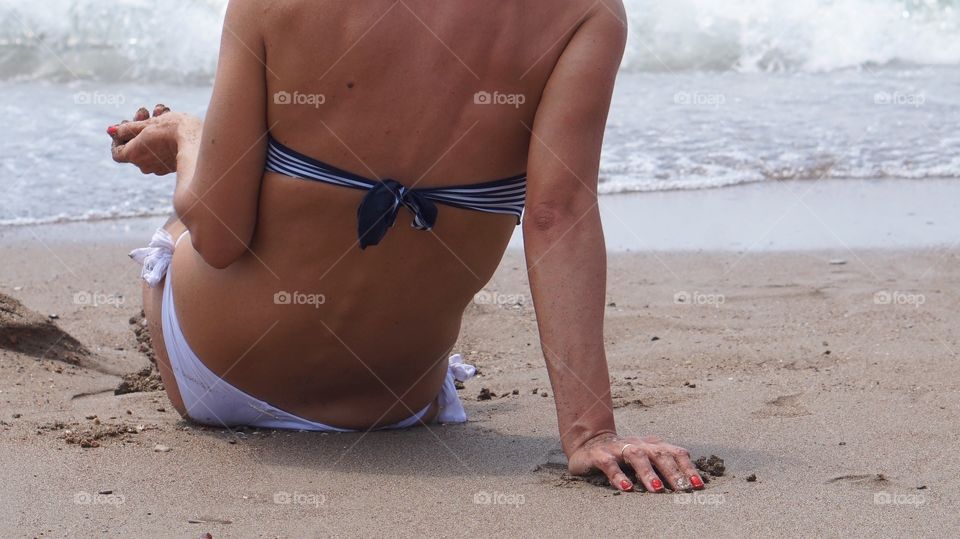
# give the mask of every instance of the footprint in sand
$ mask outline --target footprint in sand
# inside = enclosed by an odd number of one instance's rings
[[[861,474],[857,475],[843,475],[832,478],[827,481],[828,484],[845,484],[866,489],[880,489],[888,487],[892,484],[891,480],[883,474]]]
[[[777,397],[773,400],[767,401],[761,409],[753,413],[761,417],[797,417],[811,414],[801,402],[802,393],[796,394],[786,395]]]
[[[651,406],[640,399],[621,398],[614,400],[613,406],[615,409],[624,408],[648,408]]]
[[[700,397],[691,391],[684,394],[672,393],[664,393],[652,394],[645,391],[643,399],[639,398],[634,394],[624,392],[619,394],[615,393],[613,397],[613,405],[614,409],[627,408],[644,409],[656,406],[676,404],[688,401]]]

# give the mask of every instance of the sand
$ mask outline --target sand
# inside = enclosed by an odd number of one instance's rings
[[[441,536],[731,536],[780,534],[802,536],[946,536],[958,534],[960,367],[958,356],[960,249],[765,252],[664,252],[611,254],[606,332],[618,424],[624,433],[657,433],[701,456],[723,458],[726,470],[697,495],[624,494],[564,475],[551,393],[540,353],[521,255],[510,251],[487,290],[502,301],[469,306],[458,350],[483,373],[461,391],[471,422],[398,432],[339,435],[197,428],[181,421],[160,391],[114,394],[124,375],[149,367],[129,321],[140,309],[137,269],[125,253],[142,242],[149,226],[112,223],[0,232],[0,293],[17,299],[33,325],[50,325],[27,349],[9,342],[10,326],[0,332],[0,537],[25,536],[212,537]],[[70,337],[72,347],[90,352],[84,361],[71,361],[62,344]]]

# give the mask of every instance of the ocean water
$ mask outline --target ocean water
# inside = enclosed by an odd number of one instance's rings
[[[740,184],[799,179],[881,180],[886,178],[955,180],[960,177],[960,4],[954,0],[626,0],[631,33],[610,117],[601,168],[601,192],[608,195],[627,192],[719,188]],[[173,178],[146,177],[111,162],[104,128],[142,104],[167,103],[178,109],[202,115],[210,95],[225,0],[43,0],[0,0],[0,107],[6,132],[0,138],[0,226],[165,214],[169,209]],[[178,24],[154,25],[157,12]]]

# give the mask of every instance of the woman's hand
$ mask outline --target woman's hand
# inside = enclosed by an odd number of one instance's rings
[[[620,466],[624,464],[633,468],[637,476],[648,492],[664,492],[664,486],[661,477],[667,481],[671,489],[675,491],[698,490],[704,488],[704,484],[686,449],[668,444],[656,436],[634,437],[621,437],[614,434],[602,434],[590,440],[570,455],[568,468],[572,475],[585,475],[594,470],[599,470],[606,475],[611,485],[624,491],[633,490],[633,484]]]
[[[106,130],[112,138],[112,155],[114,160],[121,163],[130,163],[136,166],[145,174],[165,175],[176,171],[179,146],[183,136],[198,136],[201,123],[200,119],[183,113],[172,113],[168,107],[158,104],[154,109],[152,119],[147,108],[140,108],[134,117],[134,121],[125,121]]]

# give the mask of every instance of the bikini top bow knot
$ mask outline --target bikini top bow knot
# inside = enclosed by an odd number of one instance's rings
[[[435,225],[438,213],[436,205],[415,189],[409,189],[393,179],[384,179],[370,189],[363,198],[358,210],[358,235],[361,249],[378,244],[394,224],[401,207],[406,207],[413,215],[412,227],[419,230],[430,230]]]

